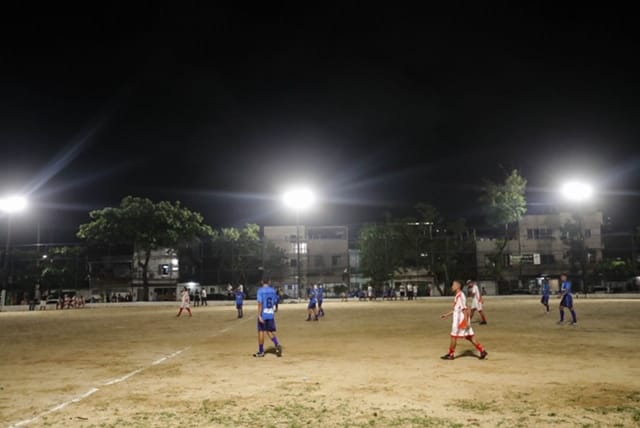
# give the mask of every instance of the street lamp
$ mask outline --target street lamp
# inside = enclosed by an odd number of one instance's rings
[[[562,195],[567,201],[572,202],[577,206],[576,211],[580,210],[583,204],[589,201],[593,195],[593,189],[591,185],[585,182],[574,180],[563,184],[560,190]],[[585,292],[586,288],[585,279],[586,275],[585,268],[586,270],[585,253],[586,249],[582,213],[577,213],[578,227],[578,239],[580,243],[580,255],[582,291]]]
[[[24,197],[16,195],[11,195],[1,198],[0,199],[0,211],[7,214],[7,234],[4,258],[3,267],[3,287],[0,293],[0,310],[3,310],[10,277],[8,270],[9,264],[12,220],[13,214],[23,211],[27,206],[27,201]]]
[[[296,217],[296,266],[297,270],[296,285],[298,292],[298,298],[300,298],[300,280],[301,276],[300,257],[301,250],[300,245],[300,212],[306,210],[311,207],[315,199],[312,191],[307,188],[295,188],[288,191],[283,194],[283,201],[286,206],[295,211]]]

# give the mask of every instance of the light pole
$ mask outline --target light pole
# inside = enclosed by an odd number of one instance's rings
[[[306,210],[314,203],[314,196],[311,190],[307,188],[296,188],[288,191],[283,194],[283,201],[286,206],[295,211],[296,221],[296,267],[297,271],[296,280],[296,284],[298,292],[298,298],[300,298],[300,288],[301,270],[300,255],[301,251],[300,244],[300,212]]]
[[[586,260],[586,249],[583,220],[582,216],[585,212],[577,212],[582,210],[583,204],[592,199],[593,193],[593,189],[591,185],[585,182],[574,180],[563,184],[561,188],[561,194],[566,200],[572,203],[577,207],[575,211],[577,213],[578,227],[578,239],[580,246],[580,254],[581,282],[582,292],[586,293],[586,286],[585,282],[586,274]]]
[[[11,240],[12,217],[15,213],[23,211],[27,205],[27,199],[21,196],[11,195],[0,199],[0,211],[7,215],[7,234],[5,246],[5,251],[3,265],[3,287],[0,293],[0,310],[4,309],[6,294],[11,281],[11,277],[9,271],[10,244]]]

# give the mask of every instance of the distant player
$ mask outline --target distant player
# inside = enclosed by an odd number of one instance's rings
[[[201,293],[201,301],[203,306],[208,306],[207,296],[207,292],[205,288],[202,288]]]
[[[238,287],[235,292],[235,297],[237,313],[237,317],[240,318],[238,319],[243,318],[243,303],[245,296],[244,292],[241,287]]]
[[[279,287],[277,287],[276,290],[276,297],[275,308],[275,312],[278,312],[278,306],[281,300],[281,291]]]
[[[259,289],[257,294],[258,312],[258,320],[257,324],[259,348],[257,353],[253,354],[256,357],[260,358],[265,356],[264,347],[265,332],[275,345],[276,355],[282,357],[282,348],[276,336],[275,309],[275,303],[277,296],[276,292],[271,286],[269,280],[263,280],[263,285]]]
[[[322,284],[318,285],[316,292],[318,308],[318,316],[323,318],[325,314],[323,308],[323,299],[324,289]]]
[[[309,289],[309,294],[308,313],[308,317],[305,321],[311,321],[313,314],[313,320],[318,322],[317,305],[317,285],[315,285]]]
[[[560,305],[560,319],[557,324],[564,324],[564,309],[566,308],[570,310],[572,317],[572,321],[571,325],[577,325],[577,318],[576,313],[573,307],[573,297],[571,293],[571,282],[568,280],[566,272],[561,275],[561,291],[562,295]]]
[[[546,309],[545,314],[548,314],[550,309],[549,308],[550,287],[548,278],[544,278],[542,282],[542,288],[541,293],[542,291],[541,303]]]
[[[469,297],[473,298],[472,299],[470,318],[470,322],[472,320],[474,315],[477,310],[483,320],[479,323],[482,325],[486,325],[487,323],[486,317],[483,310],[483,300],[482,295],[478,286],[476,282],[469,279],[467,282]]]
[[[472,343],[480,353],[479,359],[485,359],[488,354],[482,345],[474,339],[474,332],[470,324],[469,310],[466,304],[466,298],[462,290],[462,282],[457,280],[452,283],[451,289],[455,293],[453,310],[447,313],[441,315],[441,318],[453,317],[452,322],[452,327],[450,335],[450,343],[449,352],[440,358],[447,360],[453,360],[455,357],[455,351],[458,337],[466,339]]]
[[[181,301],[181,305],[178,313],[175,317],[180,317],[182,313],[182,312],[185,308],[189,314],[189,317],[191,317],[192,313],[190,309],[190,299],[189,292],[187,288],[188,287],[184,287],[182,292]]]

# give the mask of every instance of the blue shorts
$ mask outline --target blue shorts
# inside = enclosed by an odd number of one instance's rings
[[[257,327],[258,331],[276,332],[276,326],[275,319],[266,319],[265,318],[264,323],[260,323],[259,318],[257,322]]]
[[[316,303],[309,303],[308,305],[308,309],[316,309]]]
[[[323,302],[323,300],[318,300],[318,306],[322,306]]]
[[[573,302],[572,295],[570,294],[565,294],[562,298],[560,304],[560,306],[571,308],[573,307]]]
[[[237,303],[236,305],[236,309],[241,309],[243,308],[243,304],[241,303]]]

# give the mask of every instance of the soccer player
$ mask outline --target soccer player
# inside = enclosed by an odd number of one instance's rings
[[[317,285],[314,285],[309,291],[308,315],[308,317],[305,321],[311,321],[311,317],[312,313],[314,317],[313,319],[314,321],[318,321],[317,307],[317,295],[316,291],[317,289]]]
[[[560,319],[557,324],[564,324],[564,307],[570,310],[572,317],[572,321],[571,325],[577,325],[577,318],[576,313],[573,307],[573,300],[571,292],[571,282],[569,281],[566,273],[561,274],[561,291],[562,295],[560,305]]]
[[[191,317],[192,313],[190,309],[190,299],[189,292],[186,286],[183,289],[181,299],[181,305],[178,314],[175,316],[179,318],[182,313],[183,309],[186,309],[189,314],[189,317]]]
[[[453,360],[455,357],[455,351],[458,338],[464,338],[471,342],[480,353],[479,359],[485,359],[488,354],[484,347],[474,339],[474,332],[470,324],[469,310],[466,304],[466,298],[462,290],[462,281],[454,280],[450,289],[455,293],[453,310],[440,316],[444,319],[452,315],[452,327],[450,335],[450,343],[449,352],[440,358],[447,360]]]
[[[317,288],[316,293],[317,297],[318,309],[318,316],[323,317],[324,317],[325,314],[323,308],[323,297],[324,289],[322,284],[319,284]]]
[[[270,281],[265,279],[261,288],[260,287],[257,294],[258,312],[258,321],[257,323],[259,350],[252,356],[260,358],[265,356],[264,348],[265,332],[275,345],[276,355],[282,357],[282,348],[276,335],[275,310],[275,303],[277,296],[276,291],[270,286]]]
[[[483,310],[483,300],[478,286],[476,282],[469,279],[467,282],[469,297],[472,297],[472,301],[470,317],[470,321],[472,320],[474,315],[477,310],[483,320],[479,323],[482,325],[486,325],[487,323],[486,317]]]
[[[207,296],[207,292],[205,288],[203,287],[201,291],[201,301],[203,306],[208,306]]]
[[[238,287],[235,292],[236,307],[238,315],[238,319],[243,318],[243,303],[245,296],[243,289],[240,287]]]
[[[545,277],[542,282],[542,292],[541,303],[546,309],[545,314],[549,314],[549,304],[550,290],[549,279]]]

